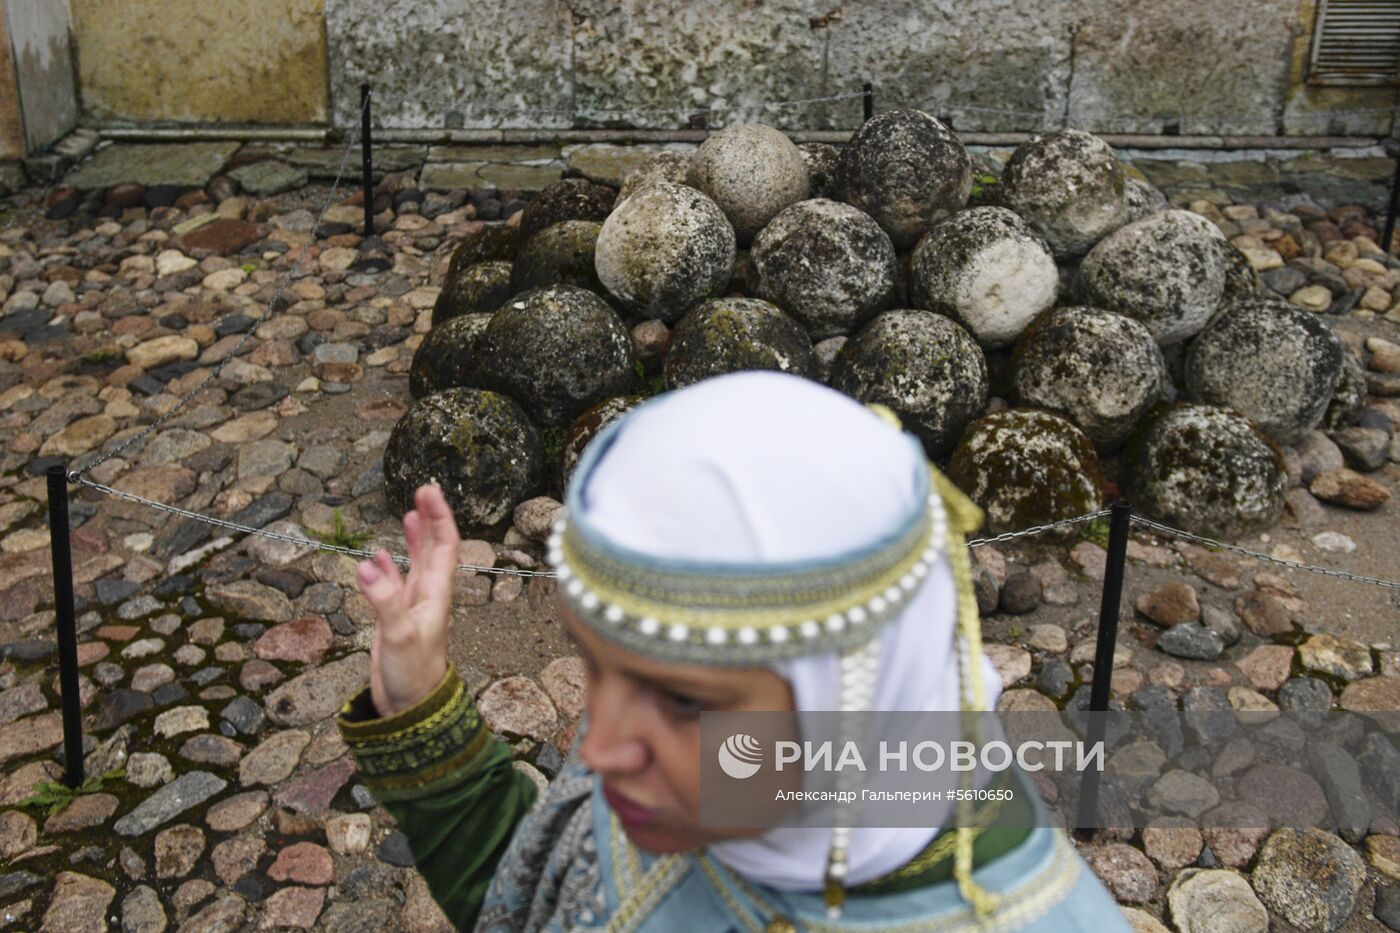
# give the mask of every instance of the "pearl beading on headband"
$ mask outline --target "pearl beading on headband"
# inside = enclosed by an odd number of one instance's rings
[[[723,625],[664,619],[665,603],[652,614],[631,613],[615,602],[608,602],[592,590],[566,556],[569,521],[564,515],[557,519],[546,542],[548,561],[556,570],[561,592],[575,613],[602,633],[659,656],[713,663],[755,661],[858,646],[870,640],[884,622],[898,615],[924,581],[944,550],[948,520],[942,499],[936,490],[929,490],[924,517],[926,534],[918,544],[923,548],[896,580],[860,602],[814,617],[773,621],[761,617],[772,612],[761,608],[749,619],[744,608],[733,612]],[[776,611],[791,611],[791,605],[778,605]],[[796,589],[812,585],[803,581]]]

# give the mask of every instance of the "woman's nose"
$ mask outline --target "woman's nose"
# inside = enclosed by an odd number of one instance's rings
[[[592,680],[588,683],[587,730],[579,746],[579,757],[591,770],[606,777],[637,773],[645,769],[649,760],[649,754],[639,729],[641,716],[636,699],[629,699],[627,692],[612,685]]]

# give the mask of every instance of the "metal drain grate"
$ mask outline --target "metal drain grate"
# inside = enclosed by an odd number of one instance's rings
[[[1315,84],[1338,85],[1400,85],[1400,0],[1320,0],[1310,59],[1309,82]]]

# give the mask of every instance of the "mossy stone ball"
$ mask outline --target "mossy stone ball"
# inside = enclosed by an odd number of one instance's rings
[[[797,146],[802,154],[808,170],[809,184],[808,198],[814,199],[823,198],[842,201],[839,184],[840,150],[832,145],[824,143],[802,143]]]
[[[662,150],[651,155],[625,176],[623,180],[616,200],[618,204],[638,191],[656,182],[662,182],[686,186],[688,180],[690,161],[690,154],[673,150]]]
[[[431,394],[416,402],[396,424],[387,443],[383,463],[386,500],[399,514],[412,510],[415,488],[429,482],[439,483],[464,535],[495,535],[510,526],[516,504],[541,492],[544,481],[544,462],[540,436],[526,414],[512,399],[499,393],[476,389],[453,389]]]
[[[756,238],[751,252],[755,274],[756,296],[775,304],[800,322],[815,341],[852,332],[889,304],[895,285],[896,255],[889,237],[869,215],[849,205],[822,199],[800,201],[780,212]]]
[[[920,110],[904,109],[882,112],[863,124],[842,151],[837,181],[844,200],[870,215],[886,231],[898,251],[911,248],[933,225],[965,206],[972,187],[971,161],[964,146],[945,124]]]
[[[1028,409],[1012,409],[978,419],[967,428],[951,457],[947,476],[986,513],[986,533],[998,534],[1079,516],[1103,507],[1103,478],[1096,453],[1090,440],[1068,420],[1052,413]]]
[[[1185,384],[1189,399],[1231,409],[1245,416],[1278,444],[1293,444],[1320,424],[1344,372],[1346,349],[1330,325],[1311,312],[1279,300],[1255,300],[1229,310],[1191,342],[1185,365]]]
[[[542,426],[564,426],[585,409],[607,397],[628,391],[636,377],[631,335],[615,311],[597,295],[576,286],[558,285],[524,292],[495,313],[476,344],[482,385],[513,397]]]
[[[1130,220],[1131,211],[1124,170],[1111,149],[1101,138],[1079,130],[1070,129],[1038,136],[1016,148],[1002,172],[1000,202],[1023,217],[1043,235],[1058,260],[1082,256],[1091,246]]]
[[[770,303],[752,298],[724,298],[709,301],[689,313],[676,325],[663,366],[664,385],[669,390],[692,384],[713,376],[744,370],[777,370],[813,379],[818,378],[820,369],[810,338],[797,322]]]
[[[452,318],[436,326],[427,334],[415,353],[410,368],[410,394],[416,400],[435,392],[453,388],[479,387],[479,366],[477,344],[493,315],[489,313],[474,313]]]
[[[433,309],[432,322],[435,327],[450,319],[469,314],[494,312],[516,292],[511,283],[512,263],[504,261],[487,261],[471,264],[455,271],[451,266]]]
[[[555,483],[556,497],[563,501],[563,494],[585,448],[600,431],[645,401],[645,397],[636,393],[608,398],[591,407],[578,416],[569,427],[564,437],[559,453]]]
[[[988,400],[988,373],[983,351],[965,329],[948,318],[925,310],[897,309],[880,314],[848,339],[833,361],[829,383],[832,387],[861,401],[885,404],[899,416],[907,429],[918,436],[930,458],[940,458],[950,452],[967,425],[984,411]]]
[[[596,292],[603,292],[595,271],[595,251],[601,225],[591,221],[564,221],[539,232],[522,247],[512,267],[511,286],[518,293],[533,288],[544,288],[554,285],[573,285]]]
[[[542,188],[524,207],[520,224],[521,237],[528,240],[547,228],[566,221],[592,221],[600,223],[612,212],[617,195],[613,189],[581,178],[567,178]]]
[[[966,209],[937,224],[923,237],[910,259],[912,304],[952,317],[966,328],[984,348],[992,349],[1007,346],[1014,342],[1037,315],[1054,305],[1060,286],[1059,271],[1045,242],[1024,220],[1006,208],[991,206]]]
[[[733,226],[713,200],[694,188],[656,180],[622,201],[604,223],[596,241],[596,273],[609,294],[625,309],[645,319],[659,319],[671,325],[704,300],[724,294],[734,271],[736,244]]]
[[[691,157],[687,183],[708,195],[722,210],[733,226],[738,243],[747,244],[784,208],[808,197],[810,182],[804,155],[787,136],[774,128],[759,124],[739,124],[712,134]]]
[[[1218,311],[1223,297],[1226,278],[1225,246],[1229,245],[1215,225],[1201,216],[1186,210],[1167,210],[1123,226],[1093,246],[1079,267],[1079,291],[1085,303],[1113,310],[1142,322],[1162,345],[1183,341],[1198,334]]]
[[[1166,394],[1168,377],[1162,352],[1145,325],[1114,312],[1085,306],[1056,308],[1038,317],[1017,344],[1013,355],[1016,393],[1024,405],[1048,409],[1066,416],[1086,434],[1100,451],[1108,452],[1121,446],[1141,418]]]
[[[1165,406],[1145,421],[1125,447],[1123,487],[1134,507],[1148,517],[1192,533],[1227,540],[1272,526],[1283,515],[1286,474],[1281,452],[1242,415],[1202,403]]]

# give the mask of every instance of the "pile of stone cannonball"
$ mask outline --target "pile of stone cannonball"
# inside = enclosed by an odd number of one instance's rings
[[[817,380],[860,400],[885,404],[988,515],[988,531],[999,532],[1090,512],[1121,491],[1140,512],[1194,532],[1233,537],[1278,520],[1286,486],[1283,450],[1323,423],[1332,430],[1356,422],[1366,397],[1349,374],[1347,349],[1322,317],[1264,296],[1247,261],[1209,220],[1169,207],[1159,191],[1129,176],[1104,141],[1075,129],[1035,137],[1012,153],[994,186],[983,183],[973,199],[974,160],[950,128],[919,110],[892,110],[866,121],[846,146],[796,145],[775,128],[745,123],[715,133],[692,153],[660,151],[613,188],[572,177],[543,190],[514,223],[487,225],[455,248],[428,334],[415,356],[410,387],[417,401],[396,427],[384,458],[390,499],[407,508],[413,487],[432,478],[443,485],[462,525],[476,533],[502,528],[516,503],[543,492],[558,496],[589,437],[650,395],[738,369],[774,369]]]

